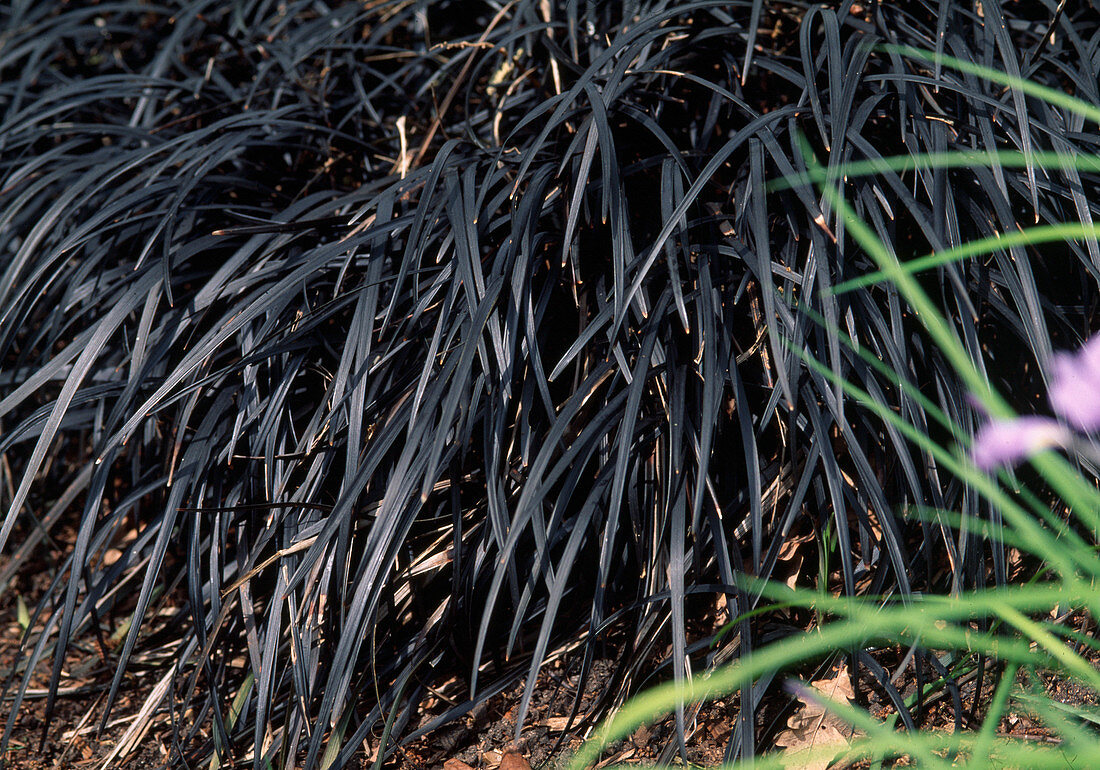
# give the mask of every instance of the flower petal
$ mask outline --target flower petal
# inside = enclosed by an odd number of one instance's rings
[[[1003,466],[1015,464],[1037,451],[1064,444],[1070,437],[1068,431],[1054,419],[1033,416],[1007,420],[994,420],[984,425],[975,437],[971,451],[971,457],[976,466],[987,471]]]
[[[1048,396],[1052,409],[1072,425],[1080,430],[1088,432],[1100,429],[1100,334],[1091,339],[1076,353],[1059,353],[1055,355],[1052,364],[1053,371]]]

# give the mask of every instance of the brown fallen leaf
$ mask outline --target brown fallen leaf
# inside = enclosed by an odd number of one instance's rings
[[[474,768],[465,762],[456,758],[452,758],[445,761],[443,765],[444,770],[474,770]]]
[[[776,745],[783,748],[782,753],[798,761],[796,757],[804,753],[808,756],[797,766],[806,770],[825,770],[831,766],[834,770],[848,766],[844,764],[831,765],[832,758],[850,745],[854,732],[850,726],[827,710],[821,703],[808,694],[798,697],[804,706],[788,719],[787,728],[776,737]],[[813,681],[812,686],[823,699],[848,703],[855,699],[846,667],[843,663],[835,677]],[[829,748],[836,748],[833,752],[824,751]]]
[[[529,763],[520,752],[510,749],[502,755],[499,766],[499,770],[532,770]]]

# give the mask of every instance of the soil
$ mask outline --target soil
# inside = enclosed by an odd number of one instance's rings
[[[124,601],[112,617],[101,618],[99,635],[87,628],[67,650],[51,714],[46,714],[51,662],[48,654],[33,674],[4,757],[3,767],[15,770],[63,770],[67,768],[146,770],[162,767],[172,752],[172,725],[164,708],[139,718],[144,703],[173,660],[184,597],[170,590],[151,610],[106,726],[99,723],[112,678],[128,607]],[[384,770],[524,770],[562,767],[594,725],[585,718],[607,690],[615,668],[614,643],[608,639],[608,657],[595,660],[575,720],[569,721],[578,683],[566,654],[552,655],[540,673],[520,738],[515,741],[515,718],[523,691],[522,681],[488,701],[463,718],[397,748],[385,759]],[[685,755],[680,757],[673,718],[640,728],[605,752],[599,765],[691,764],[710,768],[723,763],[740,704],[737,695],[703,705],[686,720]],[[13,670],[19,673],[20,649],[29,622],[33,637],[42,630],[42,619],[33,617],[33,609],[46,593],[77,533],[65,524],[0,592],[0,682],[7,683]],[[961,676],[954,690],[944,689],[927,698],[914,718],[919,728],[948,731],[979,727],[995,685],[995,670],[988,668],[979,693],[977,675]],[[756,712],[755,737],[757,750],[775,750],[776,740],[801,706],[776,682]],[[1098,695],[1073,681],[1045,672],[1032,681],[1021,671],[1018,681],[1070,706],[1096,706]],[[906,698],[917,690],[918,680],[903,648],[880,648],[869,653],[877,664],[894,676],[894,685]],[[893,703],[864,664],[857,673],[856,702],[879,721],[894,713]],[[999,724],[999,736],[1054,742],[1052,734],[1023,708],[1009,709]],[[760,619],[770,635],[813,632],[813,618],[796,609]],[[690,637],[698,640],[716,632],[727,620],[725,607],[716,603],[691,613]],[[425,700],[409,728],[419,728],[447,709],[447,693],[462,691],[454,682],[431,683],[438,695]],[[1082,612],[1053,619],[1085,640],[1096,636],[1095,623]],[[379,739],[373,735],[350,770],[372,769]],[[138,718],[146,733],[130,738],[128,752],[116,757],[116,750]],[[790,672],[808,681],[836,676],[836,668]],[[0,731],[6,719],[14,680],[0,696]],[[790,558],[791,580],[796,580],[803,560]],[[654,651],[653,665],[671,652],[667,649]],[[1088,660],[1100,667],[1100,654],[1094,650]],[[11,561],[0,555],[0,574]]]
[[[16,770],[54,770],[109,767],[121,770],[151,770],[165,765],[171,743],[171,728],[166,713],[155,713],[144,736],[126,758],[109,759],[168,662],[146,652],[126,680],[106,729],[99,731],[99,711],[114,672],[94,639],[85,637],[68,652],[60,683],[61,689],[44,735],[49,670],[36,670],[5,757],[4,767]],[[466,717],[398,748],[384,763],[385,770],[523,770],[561,767],[581,742],[580,730],[568,720],[577,678],[567,676],[560,659],[543,667],[519,742],[514,740],[516,709],[523,691],[522,683],[494,697]],[[689,764],[712,767],[722,763],[737,713],[737,696],[704,704],[688,722],[685,758],[678,755],[674,719],[643,727],[608,749],[598,767],[614,764]],[[951,730],[977,728],[993,686],[987,675],[982,693],[975,699],[976,676],[962,677],[957,690],[962,711],[948,689],[926,701],[916,723],[924,729]],[[47,569],[15,581],[0,601],[0,677],[12,671],[22,635],[18,597],[35,597],[49,584]],[[756,736],[760,746],[770,746],[799,705],[780,688],[774,688],[756,715]],[[1043,673],[1036,684],[1061,703],[1072,705],[1096,705],[1097,694],[1059,677]],[[1036,740],[1054,740],[1042,724],[1022,712],[1009,710],[1000,723],[999,735]],[[860,704],[879,720],[893,713],[892,705],[864,666],[859,675]],[[581,702],[581,717],[593,705],[614,666],[613,659],[597,660]],[[904,661],[904,649],[888,648],[875,651],[873,657],[890,672]],[[1088,618],[1078,614],[1061,619],[1067,625],[1087,635],[1094,631]],[[425,724],[446,705],[431,698],[424,703],[419,724]],[[904,695],[916,689],[911,665],[895,683]],[[366,749],[352,770],[374,767],[374,758]],[[821,677],[821,672],[805,671],[804,678]],[[156,638],[156,616],[148,631]],[[157,617],[170,615],[162,608]],[[1020,684],[1029,683],[1021,672]]]
[[[101,766],[125,734],[129,725],[158,678],[156,661],[143,656],[124,680],[111,717],[103,731],[99,729],[99,707],[106,699],[114,670],[94,634],[87,634],[67,652],[61,674],[58,696],[48,717],[46,696],[50,675],[48,665],[38,667],[32,677],[4,758],[3,767],[24,770],[55,770]],[[21,673],[19,649],[25,631],[20,619],[20,602],[31,612],[53,576],[41,563],[8,584],[0,602],[0,682],[7,683],[13,668]],[[154,740],[140,741],[126,762],[115,766],[129,770],[151,770],[162,765],[167,755],[165,747]],[[4,693],[0,714],[6,719],[12,689],[18,686],[18,679]],[[0,558],[0,570],[8,562]],[[109,637],[103,641],[105,646],[112,642]]]

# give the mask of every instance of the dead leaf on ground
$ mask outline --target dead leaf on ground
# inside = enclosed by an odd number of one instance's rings
[[[793,759],[804,753],[808,755],[798,766],[807,770],[825,770],[831,766],[832,758],[850,745],[854,730],[845,722],[830,712],[812,697],[798,696],[804,706],[788,719],[787,728],[776,737],[776,745],[783,748],[783,754]],[[811,682],[813,689],[824,699],[845,703],[849,703],[855,698],[846,666],[842,665],[834,677]],[[833,768],[847,767],[847,764],[836,764]],[[828,748],[835,748],[834,753],[827,752]]]
[[[789,536],[783,543],[778,554],[778,561],[784,565],[783,571],[786,575],[784,582],[793,589],[797,587],[800,580],[805,577],[805,572],[802,568],[806,557],[806,552],[811,550],[808,546],[818,537],[813,531],[799,536]]]
[[[500,761],[499,770],[531,770],[531,766],[525,757],[517,751],[513,750],[506,750]]]

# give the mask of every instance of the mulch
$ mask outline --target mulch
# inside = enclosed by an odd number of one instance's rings
[[[184,597],[177,593],[168,597],[143,625],[142,639],[105,729],[100,730],[101,711],[115,668],[114,654],[120,617],[104,618],[99,635],[88,630],[70,645],[62,671],[59,694],[47,721],[48,660],[34,672],[4,759],[4,767],[14,770],[55,770],[103,767],[170,663],[178,631],[169,628]],[[383,764],[387,770],[521,770],[560,767],[579,745],[591,724],[582,721],[608,687],[616,662],[611,649],[609,656],[595,661],[580,700],[579,719],[569,720],[579,681],[565,654],[555,656],[542,668],[519,740],[515,740],[515,716],[523,691],[522,681],[482,704],[464,717],[396,749]],[[6,682],[17,661],[27,615],[47,589],[67,546],[64,533],[6,587],[0,599],[0,681]],[[722,764],[738,712],[738,699],[736,695],[702,705],[687,721],[687,763],[710,767]],[[993,676],[985,676],[981,693],[976,693],[977,676],[962,677],[957,687],[958,701],[946,689],[927,699],[917,718],[918,727],[937,730],[973,729],[979,726],[993,689]],[[640,728],[628,738],[609,747],[599,765],[681,763],[673,718]],[[109,761],[111,770],[149,770],[164,766],[172,744],[172,725],[163,709],[147,720],[148,730],[127,758]],[[769,746],[799,706],[781,687],[773,687],[758,710],[755,722],[758,750]],[[1097,694],[1059,675],[1044,673],[1036,684],[1057,701],[1074,706],[1096,706]],[[1056,740],[1043,724],[1024,711],[1010,709],[1001,720],[998,735],[1049,742]],[[860,705],[877,719],[885,719],[894,709],[867,669],[859,669]],[[461,690],[461,684],[454,680],[437,685],[434,696],[425,700],[410,729],[425,725],[448,708],[446,692]],[[697,639],[719,628],[726,619],[720,606],[695,615],[693,634]],[[1087,638],[1096,635],[1096,625],[1085,613],[1075,613],[1056,620]],[[872,652],[876,661],[891,673],[903,664],[905,649],[885,648]],[[351,770],[372,769],[379,738],[374,735]],[[903,667],[895,684],[905,696],[915,691],[917,682],[911,665]],[[789,630],[799,628],[805,619],[794,615],[780,619]],[[822,672],[809,669],[793,673],[810,680]],[[654,664],[671,650],[655,650]],[[1100,667],[1100,654],[1092,653],[1091,662]],[[1029,684],[1026,672],[1019,673],[1020,684]],[[8,557],[0,557],[1,571]],[[8,716],[0,704],[0,718]]]

